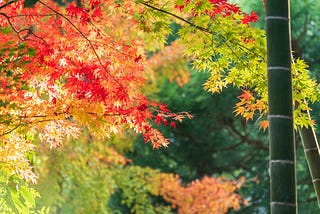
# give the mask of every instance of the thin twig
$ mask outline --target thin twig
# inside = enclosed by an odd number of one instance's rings
[[[4,136],[12,132],[21,126],[21,124],[19,124],[13,128],[2,133],[0,136]]]
[[[7,2],[6,3],[0,6],[0,10],[1,9],[12,4],[16,2],[15,0]]]
[[[176,18],[177,19],[178,19],[194,27],[195,27],[195,28],[207,33],[211,34],[214,32],[212,32],[207,29],[197,25],[189,21],[188,20],[181,17],[168,11],[164,10],[148,4],[144,2],[137,2],[139,3],[155,10],[171,16]]]
[[[37,35],[29,28],[25,28],[20,30],[16,29],[16,28],[13,23],[12,23],[10,19],[13,17],[7,15],[7,14],[0,12],[0,15],[4,16],[7,19],[8,23],[13,31],[17,34],[18,38],[23,41],[34,41],[35,43],[35,40],[29,39],[27,39],[28,35],[32,35],[43,42],[45,44],[47,44],[47,42],[42,38]],[[28,31],[27,35],[25,37],[21,37],[21,35],[20,34],[25,31]]]

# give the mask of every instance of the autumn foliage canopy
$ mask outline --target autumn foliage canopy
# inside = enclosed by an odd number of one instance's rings
[[[25,151],[20,150],[21,156],[33,147],[28,138],[37,133],[43,142],[50,143],[53,147],[60,146],[65,136],[71,136],[76,137],[83,126],[88,127],[98,138],[120,132],[124,128],[129,128],[143,135],[146,142],[150,141],[153,147],[167,146],[169,142],[152,124],[176,126],[174,120],[181,121],[186,116],[191,117],[186,113],[176,114],[169,111],[165,105],[146,99],[141,93],[139,88],[143,83],[144,79],[142,75],[145,59],[143,44],[140,40],[132,37],[131,32],[136,32],[137,24],[133,17],[135,3],[126,2],[122,6],[111,1],[102,2],[98,1],[83,2],[80,8],[75,2],[63,7],[51,1],[46,2],[38,1],[35,7],[26,8],[23,1],[8,1],[1,5],[0,21],[3,31],[1,35],[1,67],[1,135],[6,146],[1,155],[8,168],[14,171],[21,171],[10,157],[15,151],[18,143]],[[115,27],[125,20],[127,29]],[[25,179],[32,175],[24,174]]]
[[[0,7],[1,43],[0,55],[2,72],[0,77],[1,85],[0,102],[1,118],[1,135],[6,148],[1,153],[2,160],[9,171],[22,173],[24,178],[35,179],[20,167],[17,161],[25,161],[23,155],[34,147],[30,141],[36,136],[53,147],[62,145],[62,140],[67,136],[76,137],[82,127],[86,127],[95,135],[99,137],[107,137],[122,130],[128,128],[142,134],[146,142],[150,141],[153,147],[167,146],[169,142],[153,125],[163,125],[176,126],[175,120],[181,122],[184,117],[192,117],[187,113],[173,113],[163,104],[148,100],[141,92],[140,88],[144,82],[143,72],[146,61],[145,44],[143,40],[141,28],[148,26],[140,19],[148,12],[144,6],[151,7],[145,2],[124,1],[120,3],[98,0],[57,4],[53,1],[2,1]],[[242,22],[246,24],[257,19],[255,14],[246,15],[240,11],[238,7],[225,1],[208,1],[211,9],[204,12],[211,17],[218,15],[229,16],[233,14],[244,14]],[[190,1],[172,4],[173,11],[181,12],[188,7],[191,12],[183,16],[197,16],[201,15]],[[10,160],[11,155],[16,152],[21,153],[18,160]],[[16,150],[17,145],[24,149]]]

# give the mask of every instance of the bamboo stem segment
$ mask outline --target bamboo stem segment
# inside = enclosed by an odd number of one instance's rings
[[[295,159],[295,146],[293,122],[292,84],[291,63],[291,49],[290,34],[289,11],[289,0],[266,0],[266,25],[267,47],[267,59],[268,93],[269,113],[268,117],[269,121],[270,164],[270,206],[272,214],[292,214],[297,213],[296,180]]]
[[[308,165],[316,195],[317,197],[318,205],[320,208],[320,151],[319,146],[317,140],[314,129],[311,127],[305,128],[307,127],[299,127],[299,132],[301,139],[303,145],[304,151]],[[308,111],[307,113],[310,118],[310,115]]]

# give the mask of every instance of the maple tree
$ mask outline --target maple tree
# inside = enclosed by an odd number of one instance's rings
[[[50,143],[52,147],[60,146],[65,136],[77,136],[81,127],[86,125],[95,136],[102,137],[117,133],[124,127],[131,128],[137,132],[142,133],[146,142],[151,141],[153,147],[167,146],[169,142],[157,129],[152,126],[152,120],[156,124],[175,126],[174,120],[181,121],[185,116],[192,117],[187,113],[177,114],[170,112],[165,105],[147,100],[138,89],[144,83],[142,74],[145,55],[142,42],[137,38],[130,38],[130,33],[118,31],[116,27],[119,22],[129,19],[129,24],[134,24],[127,30],[135,32],[136,28],[133,11],[135,4],[129,1],[120,5],[111,1],[101,2],[97,1],[83,2],[81,7],[72,2],[66,7],[62,7],[51,1],[46,2],[38,1],[35,7],[26,8],[28,2],[20,1],[8,1],[1,4],[0,22],[3,30],[0,38],[7,43],[2,44],[1,81],[2,85],[1,100],[2,135],[4,169],[8,170],[9,174],[14,173],[20,174],[23,178],[35,181],[35,177],[27,166],[10,160],[10,149],[15,150],[16,142],[23,144],[17,152],[24,153],[20,157],[21,161],[28,162],[22,156],[33,148],[31,141],[33,135],[40,132],[39,136],[42,141]],[[107,18],[112,15],[112,19]]]
[[[5,202],[15,211],[24,212],[31,207],[35,206],[34,200],[37,195],[34,191],[29,192],[23,191],[24,185],[18,179],[8,180],[16,175],[32,183],[36,183],[36,176],[29,162],[28,154],[35,150],[34,139],[38,138],[54,147],[61,146],[65,137],[78,137],[82,127],[87,127],[96,137],[105,137],[120,132],[124,128],[129,128],[144,135],[145,142],[151,141],[153,147],[167,146],[169,142],[154,126],[160,124],[175,127],[175,121],[181,122],[184,117],[191,117],[187,112],[176,114],[169,111],[166,105],[148,100],[142,94],[140,89],[144,81],[142,73],[145,59],[143,44],[139,39],[130,37],[130,32],[134,32],[136,24],[133,18],[134,3],[129,1],[122,5],[112,2],[85,2],[81,7],[71,2],[66,8],[51,1],[46,2],[38,1],[36,7],[27,8],[24,6],[36,6],[23,1],[1,1],[0,8],[1,42],[0,46],[1,76],[0,110],[1,116],[1,145],[0,150],[1,172],[3,176],[3,182],[19,186],[22,190],[3,188],[0,192],[5,195]],[[117,24],[125,20],[130,20],[126,25],[132,26],[122,33]],[[20,201],[27,201],[27,205],[23,205]],[[112,15],[113,19],[108,19]]]
[[[118,133],[124,127],[128,127],[138,132],[142,133],[146,142],[151,141],[153,147],[167,146],[168,142],[157,129],[153,128],[152,123],[176,127],[175,120],[180,122],[185,117],[191,117],[187,112],[177,114],[170,112],[165,105],[147,100],[140,92],[144,79],[142,74],[145,59],[144,46],[139,38],[132,37],[138,30],[138,22],[133,18],[137,9],[135,3],[128,1],[121,4],[110,2],[83,2],[82,6],[71,3],[64,7],[57,5],[53,2],[35,1],[5,1],[0,6],[1,39],[8,42],[1,44],[1,153],[2,171],[9,175],[16,174],[27,180],[35,182],[36,177],[28,163],[26,155],[35,149],[33,142],[36,137],[54,147],[59,147],[66,136],[78,138],[82,125],[86,127],[97,137],[109,136],[114,133]],[[20,196],[26,198],[23,191],[18,191],[14,201],[13,210],[24,212],[27,208],[17,202]],[[118,24],[130,20],[123,25],[130,28],[118,28]],[[187,80],[183,77],[177,80],[182,84]],[[27,197],[29,202],[35,200],[31,197]],[[11,196],[16,192],[10,191]],[[141,14],[145,15],[143,9]]]
[[[125,32],[120,32],[115,29],[114,25],[119,23],[121,19],[115,15],[118,10],[125,11],[125,18],[134,23],[133,16],[134,3],[126,2],[120,4],[109,2],[84,2],[81,6],[71,3],[65,8],[50,2],[37,1],[33,3],[20,1],[6,1],[1,6],[1,25],[3,30],[2,39],[7,42],[2,50],[4,59],[2,67],[5,71],[2,78],[3,113],[4,123],[2,136],[13,135],[17,133],[16,129],[35,130],[44,130],[39,137],[57,147],[65,135],[77,135],[78,130],[71,119],[89,127],[97,135],[107,135],[118,132],[119,126],[125,124],[139,132],[143,133],[146,141],[152,141],[154,147],[166,146],[169,142],[145,120],[152,119],[159,124],[175,126],[174,122],[167,122],[170,118],[180,121],[187,113],[180,115],[170,113],[166,106],[149,101],[139,94],[137,87],[142,84],[141,74],[144,55],[141,43],[138,39],[133,39],[129,36],[125,37]],[[111,21],[105,17],[111,14],[115,17]],[[101,13],[102,8],[110,14],[105,15]],[[107,33],[112,30],[116,30],[113,36]],[[151,109],[157,114],[152,115]],[[102,26],[109,26],[102,30]],[[11,42],[19,38],[18,42]],[[96,121],[100,122],[98,128]],[[215,11],[221,13],[226,11]],[[8,66],[14,69],[9,70]],[[249,22],[244,19],[244,23]],[[52,28],[47,27],[52,24]],[[6,59],[10,56],[10,61]],[[19,83],[20,87],[15,86]],[[143,10],[141,14],[145,15]]]

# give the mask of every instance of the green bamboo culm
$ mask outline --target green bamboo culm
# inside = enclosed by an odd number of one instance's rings
[[[320,206],[320,151],[316,135],[314,130],[313,127],[299,127],[299,132],[301,139],[303,145],[304,151],[309,168],[310,173],[311,175],[312,181],[315,191],[317,198],[319,208]],[[310,119],[311,120],[309,111],[307,113]]]
[[[272,214],[292,214],[297,213],[296,178],[295,161],[295,146],[293,122],[292,84],[291,65],[291,47],[289,14],[290,9],[288,0],[266,0],[266,26],[267,48],[267,65],[268,87],[268,92],[269,114],[268,113],[269,127],[270,159],[269,165],[270,169],[270,208]]]

